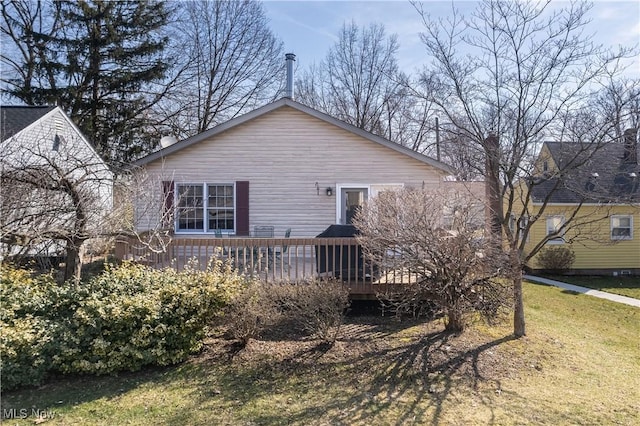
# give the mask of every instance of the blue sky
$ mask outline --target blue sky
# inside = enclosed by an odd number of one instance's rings
[[[339,30],[344,22],[353,20],[359,25],[366,25],[372,22],[384,23],[387,33],[397,33],[400,45],[398,55],[399,65],[409,73],[428,62],[418,35],[423,29],[419,15],[407,0],[368,1],[279,1],[265,0],[264,5],[272,30],[283,40],[286,51],[296,53],[298,68],[305,67],[313,62],[318,62],[325,57],[329,48],[335,43]],[[596,42],[611,46],[619,44],[636,45],[640,43],[640,0],[615,1],[594,1],[594,7],[590,14],[592,21],[587,30],[594,33]],[[426,7],[432,16],[439,17],[449,15],[452,1],[425,1]],[[474,8],[476,2],[455,0],[453,5],[465,14]],[[627,73],[633,77],[640,78],[640,56],[637,56]]]

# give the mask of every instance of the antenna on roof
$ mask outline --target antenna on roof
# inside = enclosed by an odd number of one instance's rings
[[[435,116],[435,128],[436,144],[436,148],[437,160],[439,161],[441,160],[440,145],[440,141],[439,122],[439,118]]]

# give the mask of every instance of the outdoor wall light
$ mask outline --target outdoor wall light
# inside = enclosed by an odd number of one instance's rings
[[[329,188],[326,188],[326,195],[328,196],[332,196],[333,192],[333,189],[331,187],[327,187]]]

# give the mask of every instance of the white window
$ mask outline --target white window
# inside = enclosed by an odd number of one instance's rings
[[[234,188],[233,184],[178,184],[176,196],[176,232],[190,231],[203,232],[234,232],[235,227]]]
[[[557,237],[548,240],[548,244],[563,244],[564,240],[562,236],[564,234],[561,230],[565,222],[564,216],[558,215],[547,217],[546,222],[546,226],[547,236],[553,235],[557,235]]]
[[[632,233],[633,227],[633,219],[631,215],[622,215],[618,216],[611,216],[611,240],[619,240],[632,239],[633,237]]]

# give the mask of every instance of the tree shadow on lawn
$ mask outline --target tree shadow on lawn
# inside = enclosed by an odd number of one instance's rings
[[[246,421],[258,424],[369,424],[377,418],[388,424],[440,424],[450,401],[465,406],[455,400],[476,390],[473,400],[485,406],[492,417],[505,372],[520,372],[524,359],[512,360],[510,351],[499,347],[513,339],[510,335],[492,341],[473,333],[456,336],[431,329],[410,338],[400,338],[381,323],[370,327],[388,337],[380,338],[375,334],[357,339],[357,327],[368,330],[365,321],[361,324],[349,324],[353,329],[331,347],[317,341],[274,342],[255,340],[230,360],[228,353],[235,350],[233,341],[223,340],[210,343],[208,350],[190,361],[174,367],[150,368],[134,373],[122,373],[117,376],[66,376],[37,388],[3,393],[3,409],[31,407],[68,410],[79,404],[105,399],[96,409],[106,411],[95,413],[97,424],[102,419],[108,424],[110,411],[123,409],[110,403],[141,387],[148,388],[141,400],[153,407],[162,424],[207,424],[213,420],[220,424],[235,424]],[[502,391],[521,406],[514,420],[531,421],[531,404],[515,392]],[[534,415],[558,410],[557,405],[537,403]],[[132,409],[139,409],[137,397],[125,403]],[[166,394],[172,404],[163,406]],[[282,347],[280,352],[270,351],[275,347]],[[567,422],[580,422],[578,417]]]
[[[504,343],[514,340],[512,336],[480,343],[439,331],[433,331],[409,342],[381,341],[373,335],[366,346],[361,347],[366,337],[339,339],[333,347],[317,342],[310,342],[256,362],[253,355],[239,356],[236,366],[227,369],[216,377],[216,384],[227,403],[220,401],[211,408],[213,412],[228,406],[228,401],[238,401],[236,414],[259,424],[310,424],[320,420],[348,424],[367,424],[378,416],[385,416],[386,410],[392,411],[395,424],[416,423],[440,424],[443,413],[443,403],[460,387],[477,390],[481,382],[497,392],[501,392],[500,371],[502,358],[498,359],[495,349]],[[271,345],[256,340],[250,350],[267,352]],[[492,398],[482,396],[485,392],[477,392],[483,404],[492,411]],[[193,395],[194,406],[210,404],[211,400]],[[188,418],[177,412],[172,423],[178,424]],[[286,401],[288,395],[295,395],[302,403],[295,401],[290,406]],[[272,400],[272,408],[259,408],[266,400]],[[393,333],[382,331],[388,337]]]
[[[501,379],[521,374],[543,374],[531,365],[530,354],[519,357],[501,346],[515,339],[512,335],[489,341],[465,341],[466,335],[458,336],[439,331],[433,331],[406,345],[376,346],[353,357],[342,358],[334,354],[345,342],[341,340],[330,350],[325,352],[325,346],[309,347],[280,361],[255,367],[249,375],[263,378],[262,382],[243,394],[242,407],[268,398],[278,409],[254,410],[249,418],[258,424],[371,424],[375,422],[400,425],[409,424],[440,424],[443,420],[447,406],[458,404],[457,410],[473,412],[474,408],[470,402],[461,403],[460,399],[472,396],[474,403],[485,406],[483,423],[496,424],[496,409],[501,397],[509,399],[512,409],[509,414],[514,423],[530,423],[548,415],[555,419],[565,419],[567,423],[581,423],[579,402],[568,401],[565,406],[554,401],[536,401],[534,410],[530,401],[515,390],[503,390]],[[306,400],[303,406],[289,410],[286,404],[278,406],[277,398],[288,385],[298,398]],[[234,385],[234,376],[224,386],[230,391]],[[576,404],[576,410],[565,408]]]
[[[484,376],[479,367],[479,358],[484,352],[513,339],[509,336],[459,351],[449,345],[456,336],[445,332],[432,332],[416,342],[404,347],[392,349],[385,353],[371,353],[367,355],[371,365],[381,358],[385,361],[379,366],[379,372],[368,385],[365,394],[375,396],[367,401],[362,399],[362,395],[354,395],[342,405],[361,408],[351,411],[350,419],[366,423],[368,417],[389,408],[403,400],[404,404],[401,410],[397,410],[396,424],[403,424],[411,422],[423,423],[428,421],[432,424],[438,424],[442,415],[443,403],[458,385],[471,386],[476,389],[481,381],[495,382],[495,388],[500,389],[499,379]],[[432,414],[426,414],[432,408]],[[371,408],[371,402],[376,406]]]

